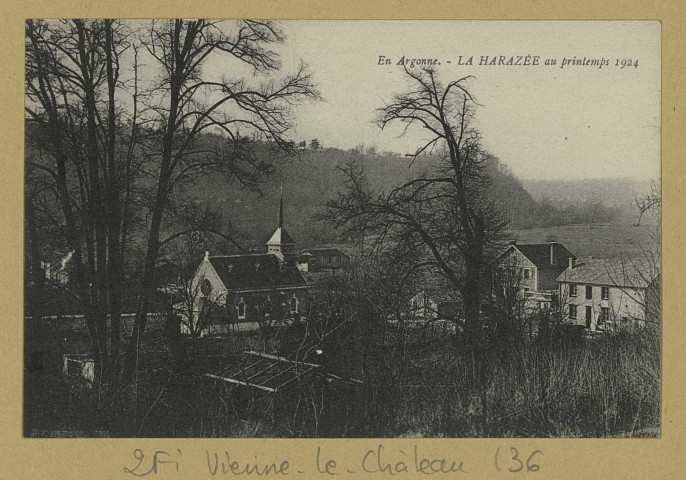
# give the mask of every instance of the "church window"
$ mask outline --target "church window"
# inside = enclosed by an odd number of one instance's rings
[[[246,305],[243,299],[241,297],[240,301],[237,306],[237,313],[238,319],[245,319]]]
[[[208,296],[212,291],[212,284],[208,279],[204,279],[201,284],[201,290],[203,294],[203,295]]]
[[[299,302],[296,295],[294,294],[290,302],[290,312],[293,313],[298,313],[299,306]]]

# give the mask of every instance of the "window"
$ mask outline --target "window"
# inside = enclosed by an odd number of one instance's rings
[[[531,279],[531,269],[527,268],[524,268],[523,273],[524,280],[525,279]]]
[[[201,291],[205,296],[209,296],[212,291],[212,284],[208,279],[204,279],[201,284]]]
[[[590,329],[592,324],[593,316],[593,310],[591,306],[586,306],[585,311],[586,323],[586,327]]]
[[[601,307],[600,323],[604,323],[609,322],[610,316],[610,314],[609,307]]]
[[[570,304],[569,307],[569,318],[572,319],[576,319],[577,317],[577,306],[573,304]]]
[[[589,300],[593,298],[593,288],[591,285],[587,285],[585,289],[585,297],[588,301]]]
[[[569,288],[570,292],[570,296],[575,297],[578,295],[577,284],[571,283]]]
[[[238,319],[245,319],[246,304],[245,303],[241,297],[240,301],[237,306],[237,313]]]
[[[525,293],[529,292],[530,290],[530,288],[528,287],[524,287],[523,290]]]
[[[294,294],[290,302],[290,312],[293,313],[298,313],[298,309],[299,303],[297,298],[295,294]]]
[[[601,287],[601,298],[604,300],[608,300],[609,298],[609,287]]]

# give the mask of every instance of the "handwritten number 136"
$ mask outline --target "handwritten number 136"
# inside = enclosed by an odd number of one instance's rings
[[[532,451],[524,463],[519,457],[519,453],[518,449],[514,447],[510,447],[511,457],[511,462],[514,464],[507,470],[512,473],[516,473],[524,471],[529,472],[538,472],[541,466],[531,461],[536,454],[544,454],[539,450]],[[499,463],[499,457],[500,447],[497,448],[495,458],[495,466],[497,471],[503,471]]]

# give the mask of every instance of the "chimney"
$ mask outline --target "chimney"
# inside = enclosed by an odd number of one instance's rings
[[[551,242],[550,245],[550,265],[554,265],[554,242]]]
[[[574,258],[572,257],[568,257],[568,267],[570,270],[574,268]]]
[[[204,260],[209,260],[210,253],[211,252],[207,251],[206,250]]]
[[[517,241],[515,240],[510,240],[509,243],[509,245],[516,245]]]

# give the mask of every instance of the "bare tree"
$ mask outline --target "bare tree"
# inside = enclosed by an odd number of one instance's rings
[[[639,226],[645,213],[654,213],[657,217],[658,222],[661,208],[661,186],[654,182],[651,184],[651,188],[650,192],[642,196],[636,196],[635,203],[639,211],[639,214],[636,225]]]
[[[205,278],[201,276],[196,277],[194,276],[190,278],[180,278],[177,288],[173,295],[179,301],[173,305],[173,313],[180,316],[182,325],[187,334],[193,339],[198,339],[207,327],[214,316],[222,316],[222,311],[225,313],[226,294],[221,292],[203,292]]]
[[[275,152],[292,155],[296,146],[285,137],[291,127],[291,106],[297,102],[318,97],[311,78],[304,65],[280,81],[269,79],[260,84],[252,84],[244,78],[213,80],[203,77],[203,67],[209,59],[233,59],[252,68],[256,75],[277,73],[280,67],[278,56],[269,46],[284,42],[284,35],[274,22],[245,20],[230,25],[226,22],[171,20],[150,22],[141,41],[157,65],[160,73],[148,99],[148,110],[155,134],[151,136],[150,150],[156,152],[151,170],[154,195],[151,199],[146,251],[129,358],[134,358],[144,329],[152,292],[155,263],[163,243],[164,221],[168,211],[169,199],[175,187],[203,172],[223,173],[247,188],[256,188],[260,175],[269,171],[269,165],[255,155],[252,140],[241,134],[241,130],[256,133],[260,139],[269,143]],[[205,146],[199,139],[208,132],[220,133],[220,143]],[[198,226],[190,226],[189,231],[196,230]]]
[[[636,199],[636,204],[639,209],[638,225],[646,214],[650,215],[655,222],[650,228],[650,242],[646,245],[641,245],[640,254],[630,257],[621,257],[618,268],[613,269],[610,273],[611,278],[619,285],[626,285],[628,279],[646,286],[644,294],[636,295],[634,290],[624,289],[626,294],[643,306],[646,322],[658,328],[660,323],[661,313],[661,184],[652,181],[650,192]]]
[[[522,272],[514,257],[508,257],[506,262],[491,267],[491,280],[490,319],[498,337],[509,337],[511,333],[517,334],[522,333],[522,328],[527,326],[526,297],[522,287]],[[499,335],[504,331],[506,335]]]
[[[124,249],[122,236],[126,206],[120,192],[128,189],[132,180],[130,169],[126,170],[116,143],[123,143],[129,151],[133,151],[134,141],[125,138],[119,103],[120,96],[128,92],[119,77],[119,58],[130,46],[128,29],[119,22],[108,20],[64,20],[51,22],[28,20],[26,24],[26,101],[27,141],[27,181],[40,183],[46,186],[39,214],[50,219],[57,226],[67,248],[72,252],[73,273],[69,292],[83,307],[97,365],[98,376],[108,368],[110,357],[117,359],[119,348]]]
[[[376,235],[376,245],[396,245],[398,258],[411,254],[417,257],[416,267],[429,268],[449,282],[463,297],[465,312],[465,338],[473,340],[479,327],[485,259],[499,239],[503,223],[497,210],[488,197],[488,180],[483,173],[483,166],[492,158],[482,150],[479,132],[472,125],[476,103],[467,88],[468,76],[442,85],[433,69],[413,70],[405,69],[410,85],[406,92],[398,94],[385,106],[379,109],[378,124],[382,128],[394,123],[404,124],[404,132],[416,128],[427,134],[427,140],[408,155],[417,160],[430,153],[430,167],[421,175],[386,193],[371,191],[366,184],[363,171],[351,164],[343,169],[347,179],[346,191],[336,200],[329,203],[326,217],[336,225],[355,231]]]

